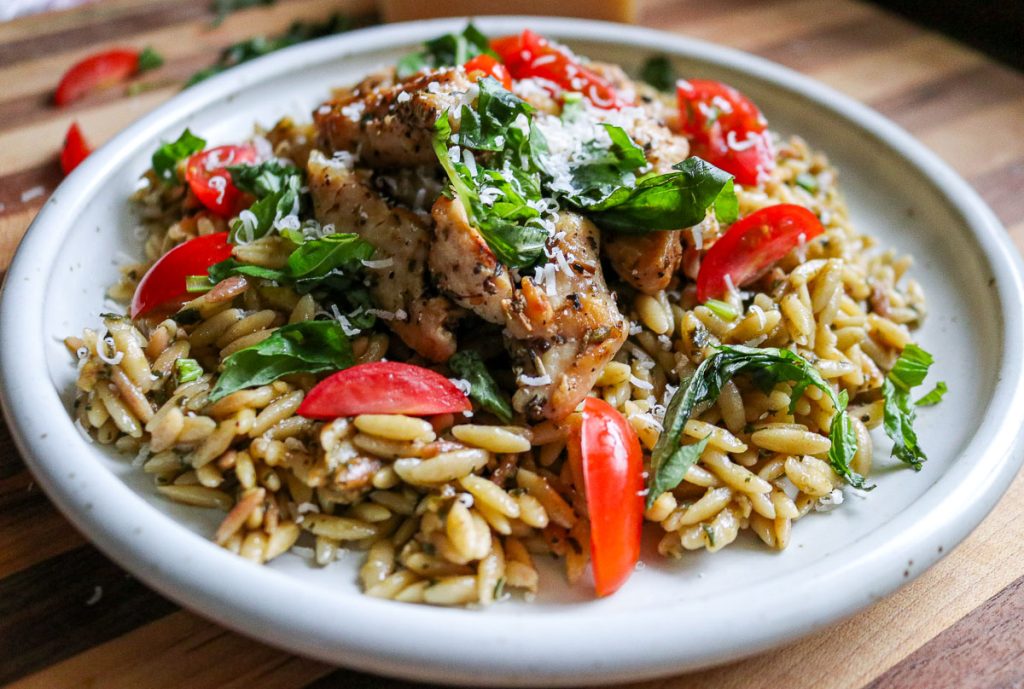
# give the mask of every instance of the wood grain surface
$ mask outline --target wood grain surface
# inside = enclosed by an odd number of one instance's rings
[[[317,689],[410,688],[422,685],[379,678],[300,659],[214,625],[152,593],[89,545],[35,487],[6,430],[0,423],[0,686],[62,688]],[[872,106],[912,132],[970,181],[999,215],[1019,248],[1024,246],[1024,76],[946,38],[861,2],[808,0],[719,2],[651,0],[642,3],[641,23],[747,50],[804,72]],[[26,227],[61,177],[55,157],[69,123],[75,119],[96,145],[174,94],[189,75],[212,62],[222,47],[258,33],[279,33],[296,19],[324,19],[334,10],[360,15],[372,11],[371,0],[286,0],[236,13],[214,28],[209,0],[111,0],[68,12],[29,17],[0,25],[0,271],[5,270]],[[1024,687],[1024,477],[1018,477],[996,509],[961,546],[902,590],[852,618],[785,648],[713,670],[636,685],[645,689],[694,689],[983,688]],[[135,80],[144,86],[136,96],[113,88],[63,110],[51,107],[52,90],[61,72],[84,55],[113,45],[152,46],[166,57],[166,66]]]

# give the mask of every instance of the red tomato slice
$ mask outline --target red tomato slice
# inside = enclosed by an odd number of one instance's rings
[[[187,293],[186,278],[191,275],[205,275],[209,267],[230,257],[233,246],[227,242],[228,233],[222,232],[193,238],[175,247],[158,259],[142,278],[138,285],[131,304],[131,317],[135,319],[157,308],[184,297]]]
[[[825,230],[817,217],[804,207],[793,204],[781,204],[764,208],[736,222],[710,248],[703,257],[697,279],[697,297],[700,302],[720,297],[728,291],[728,277],[736,287],[747,284],[761,275],[773,264],[797,246],[821,234]]]
[[[475,83],[477,79],[487,76],[491,76],[501,83],[505,88],[510,90],[512,87],[512,78],[507,68],[495,58],[489,55],[481,54],[465,63],[464,67],[469,78]]]
[[[60,160],[61,168],[65,177],[86,158],[93,151],[82,134],[77,122],[72,122],[65,136],[64,144],[60,154]]]
[[[228,166],[256,162],[257,154],[255,147],[251,145],[227,145],[213,148],[194,154],[186,160],[185,173],[186,181],[194,195],[206,208],[223,217],[231,217],[238,214],[245,206],[244,194],[233,184]]]
[[[581,64],[577,58],[565,48],[553,45],[545,38],[527,29],[522,34],[495,39],[490,46],[499,56],[514,79],[536,78],[548,81],[558,89],[553,95],[560,96],[560,91],[580,92],[597,107],[608,109],[617,109],[629,104],[606,79]]]
[[[116,49],[95,54],[84,59],[72,66],[62,77],[55,92],[54,103],[58,106],[64,106],[80,98],[92,89],[124,82],[138,71],[139,51]]]
[[[755,186],[774,166],[774,156],[765,118],[755,104],[736,89],[716,81],[695,79],[690,81],[680,80],[677,84],[677,94],[681,115],[682,132],[691,140],[693,154],[734,175],[738,184]]]
[[[644,504],[643,455],[636,433],[622,415],[604,400],[589,396],[584,403],[581,423],[571,431],[569,442],[570,459],[578,469],[584,483],[591,535],[591,555],[596,592],[599,597],[610,595],[622,586],[634,570],[639,558]]]
[[[418,366],[396,362],[380,361],[357,365],[333,374],[316,385],[307,395],[297,411],[302,417],[325,420],[362,414],[399,414],[422,416],[470,411],[472,406],[468,398],[449,379],[438,373]]]

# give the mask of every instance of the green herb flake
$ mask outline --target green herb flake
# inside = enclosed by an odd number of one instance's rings
[[[178,386],[179,385],[197,380],[202,376],[204,372],[202,367],[197,360],[189,358],[180,358],[175,361],[175,374]]]
[[[156,69],[164,64],[164,58],[152,48],[147,46],[139,54],[137,71],[140,73]]]
[[[640,70],[640,79],[660,91],[669,91],[674,88],[679,76],[668,57],[663,55],[656,55],[647,59]]]
[[[302,373],[314,374],[337,371],[351,366],[354,362],[349,340],[336,321],[306,321],[281,327],[263,341],[234,353],[224,360],[222,372],[209,396],[209,401],[214,402],[235,391],[267,384],[287,375]]]
[[[715,299],[709,299],[703,305],[713,313],[724,320],[729,321],[735,320],[739,314],[737,310],[729,303]]]
[[[448,366],[455,375],[469,382],[470,386],[469,397],[484,409],[492,413],[504,423],[509,424],[513,419],[513,411],[508,401],[488,371],[484,363],[477,352],[470,350],[459,351],[449,359]]]
[[[798,174],[795,179],[796,185],[813,194],[819,190],[819,183],[817,178],[813,175],[809,173],[804,172]]]
[[[214,283],[211,281],[208,275],[188,275],[185,280],[187,293],[200,293],[208,291],[212,288]]]
[[[152,168],[157,177],[163,182],[172,183],[177,180],[176,169],[179,162],[198,152],[203,150],[206,145],[205,140],[191,133],[189,129],[185,129],[176,141],[162,144],[153,154],[151,160]]]
[[[939,381],[931,391],[916,401],[914,406],[932,406],[941,402],[948,389],[947,383],[943,381]]]

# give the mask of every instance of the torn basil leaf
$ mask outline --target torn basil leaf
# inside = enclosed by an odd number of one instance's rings
[[[755,382],[767,389],[780,382],[792,382],[791,406],[795,405],[806,388],[812,385],[830,397],[837,411],[832,422],[829,435],[832,446],[828,457],[832,468],[850,484],[858,488],[865,488],[864,478],[852,470],[850,464],[857,447],[851,423],[845,410],[847,399],[845,394],[838,395],[807,360],[787,349],[757,348],[736,345],[717,347],[717,351],[702,362],[694,373],[674,394],[668,405],[663,423],[663,431],[652,452],[650,477],[648,484],[647,506],[651,506],[660,494],[677,486],[700,455],[694,445],[684,446],[680,444],[684,428],[696,406],[716,401],[724,385],[740,372],[752,375]]]
[[[923,396],[915,402],[915,406],[932,406],[941,402],[948,389],[947,383],[940,380],[930,392]]]
[[[197,380],[202,376],[204,372],[202,367],[197,360],[189,358],[180,358],[175,361],[175,374],[177,386],[179,385]]]
[[[233,353],[224,360],[221,374],[209,396],[209,401],[214,402],[238,390],[264,385],[287,375],[302,373],[315,374],[340,370],[352,366],[354,362],[349,341],[338,322],[325,320],[321,321],[307,321],[284,326],[276,330],[267,338],[256,344]]]
[[[934,359],[930,354],[917,345],[909,344],[904,349],[883,381],[882,389],[883,403],[883,427],[887,435],[893,442],[891,455],[919,471],[927,457],[919,445],[916,432],[913,427],[916,416],[915,405],[911,403],[910,393],[913,388],[922,384]],[[934,404],[940,401],[946,387],[943,383],[922,399],[933,397],[925,404]]]
[[[463,350],[453,355],[448,361],[448,366],[455,375],[469,382],[470,386],[470,398],[486,410],[492,413],[504,423],[509,424],[513,419],[513,410],[505,396],[487,370],[486,366],[477,352],[470,350]]]
[[[732,176],[700,158],[692,157],[673,166],[675,172],[643,178],[634,188],[621,187],[610,195],[606,200],[587,209],[588,214],[601,228],[629,233],[676,229],[693,226],[704,220],[708,208],[720,203],[731,207],[730,196],[734,196],[731,186]],[[720,202],[718,197],[724,194],[727,198]]]
[[[203,150],[206,144],[205,140],[193,134],[186,128],[176,141],[163,143],[153,154],[151,160],[152,168],[157,177],[164,182],[170,183],[177,182],[176,169],[179,162],[198,152]]]
[[[679,76],[668,57],[663,55],[656,55],[647,59],[641,68],[640,79],[660,91],[670,91],[674,88]]]
[[[462,32],[446,34],[426,42],[421,50],[410,54],[400,59],[397,65],[397,77],[403,79],[422,70],[458,66],[481,54],[498,57],[491,49],[488,38],[470,22]]]
[[[305,177],[300,169],[292,166],[283,166],[276,162],[266,162],[258,165],[248,165],[232,166],[228,168],[234,184],[242,190],[254,194],[258,199],[232,223],[228,241],[234,243],[249,242],[267,235],[283,218],[294,216],[295,220],[305,204],[302,192]]]

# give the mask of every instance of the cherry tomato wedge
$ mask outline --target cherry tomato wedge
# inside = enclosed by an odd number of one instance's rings
[[[793,204],[781,204],[764,208],[734,223],[708,250],[702,260],[697,279],[697,297],[700,302],[720,297],[728,291],[729,280],[737,287],[747,284],[758,277],[795,247],[819,235],[824,231],[821,223],[815,215],[804,207]]]
[[[64,106],[80,98],[95,88],[113,85],[125,81],[138,71],[140,53],[134,50],[114,49],[89,56],[74,65],[62,76],[54,95],[54,103],[58,106]]]
[[[639,558],[644,504],[643,455],[636,433],[623,416],[609,404],[600,398],[588,397],[584,402],[581,423],[571,430],[568,446],[571,461],[584,484],[591,534],[591,556],[596,592],[599,597],[610,595],[622,586],[634,570]]]
[[[92,149],[85,139],[77,123],[73,122],[70,126],[65,136],[64,144],[60,154],[60,164],[64,175],[66,176],[86,158],[92,151]]]
[[[464,67],[470,79],[475,83],[477,79],[487,76],[491,76],[501,83],[505,88],[510,90],[512,87],[512,78],[507,68],[495,58],[489,55],[482,54],[473,58],[465,63]]]
[[[131,306],[131,318],[137,318],[187,295],[186,278],[191,275],[205,275],[209,267],[230,257],[232,250],[232,245],[228,243],[228,233],[222,232],[196,237],[175,247],[158,259],[145,274],[136,289]]]
[[[514,79],[538,78],[547,81],[562,91],[580,92],[597,107],[607,109],[617,109],[629,104],[606,79],[580,63],[576,57],[566,49],[552,44],[545,38],[527,29],[520,34],[496,39],[490,45],[499,56]],[[551,94],[557,97],[561,92]]]
[[[396,362],[380,361],[353,366],[331,375],[311,389],[296,412],[306,418],[325,420],[362,414],[399,414],[422,416],[470,411],[472,406],[468,398],[449,379],[438,373],[418,366]]]
[[[717,81],[695,79],[677,82],[677,94],[683,131],[691,141],[693,154],[734,175],[736,182],[743,185],[756,185],[774,166],[774,156],[765,118],[753,102],[734,88]]]
[[[233,217],[246,207],[246,200],[243,194],[233,183],[227,166],[256,162],[257,154],[255,147],[250,145],[227,145],[204,150],[189,157],[185,166],[185,178],[192,192],[204,206],[215,213],[224,217]]]

